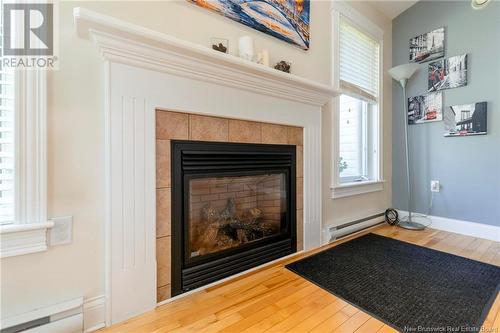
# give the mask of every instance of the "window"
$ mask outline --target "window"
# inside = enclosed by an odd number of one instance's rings
[[[46,72],[39,70],[16,70],[5,67],[0,63],[0,258],[42,251],[47,250],[47,229],[53,226],[53,222],[47,220],[46,213]],[[3,28],[0,22],[0,42],[2,41]],[[0,43],[0,51],[3,57],[3,47]]]
[[[343,93],[336,99],[334,113],[335,142],[334,147],[334,166],[332,192],[333,198],[381,190],[380,157],[381,145],[379,137],[380,132],[380,119],[381,91],[380,87],[382,38],[383,34],[381,30],[363,17],[347,7],[340,10],[334,10],[334,35],[337,41],[334,45],[334,85]]]
[[[2,225],[14,222],[15,212],[14,200],[15,196],[14,191],[15,187],[14,166],[15,165],[14,146],[15,135],[14,134],[14,100],[15,96],[14,91],[14,74],[12,70],[2,68],[0,63],[0,225]]]
[[[340,97],[339,146],[339,169],[340,183],[356,182],[374,180],[377,178],[377,153],[378,152],[376,131],[372,130],[376,124],[378,116],[377,106],[357,98],[350,97],[349,95],[343,95]]]
[[[14,201],[15,195],[14,191],[15,187],[15,179],[14,175],[15,163],[14,146],[15,138],[14,127],[15,118],[14,105],[15,96],[14,85],[14,71],[9,68],[3,68],[0,62],[0,225],[13,223],[15,218],[15,208]],[[0,43],[3,43],[3,25],[0,25]]]

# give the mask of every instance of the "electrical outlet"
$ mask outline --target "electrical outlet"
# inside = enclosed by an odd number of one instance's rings
[[[431,192],[440,192],[440,182],[437,180],[432,180],[431,183]]]
[[[72,242],[72,216],[67,216],[65,217],[60,217],[52,218],[51,221],[54,222],[54,226],[50,230],[50,243],[49,241],[50,246],[69,244]]]

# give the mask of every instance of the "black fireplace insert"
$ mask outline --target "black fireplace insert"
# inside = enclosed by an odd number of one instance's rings
[[[177,295],[287,255],[296,252],[296,146],[284,145],[229,143],[173,140],[171,144],[172,166],[172,296]]]

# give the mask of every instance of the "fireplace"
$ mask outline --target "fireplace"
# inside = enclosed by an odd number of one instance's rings
[[[172,160],[172,295],[177,295],[289,254],[296,252],[296,147],[291,145],[256,144],[173,140],[171,144]]]

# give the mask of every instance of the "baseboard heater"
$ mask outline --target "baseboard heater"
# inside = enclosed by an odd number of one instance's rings
[[[328,239],[327,243],[334,241],[338,239],[363,230],[384,222],[384,213],[382,212],[377,214],[353,221],[336,226],[327,227],[325,231],[325,239]]]
[[[1,324],[0,333],[16,333],[20,332],[27,333],[74,333],[83,331],[83,297],[38,309],[16,316],[3,319]]]

